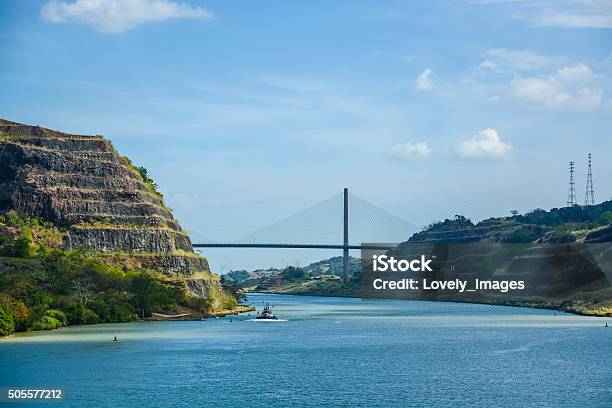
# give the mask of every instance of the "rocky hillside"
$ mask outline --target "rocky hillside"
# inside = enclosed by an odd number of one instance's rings
[[[0,119],[0,211],[15,210],[21,215],[36,217],[54,224],[63,231],[63,248],[70,249],[82,247],[104,254],[119,262],[128,262],[132,268],[158,270],[170,275],[185,276],[188,287],[194,292],[205,295],[207,283],[198,278],[210,276],[206,259],[194,253],[188,234],[182,229],[144,171],[135,167],[128,158],[120,156],[109,141],[101,136],[75,135]]]

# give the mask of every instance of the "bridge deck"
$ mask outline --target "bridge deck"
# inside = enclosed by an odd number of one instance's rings
[[[218,243],[200,244],[196,243],[192,245],[195,248],[264,248],[307,249],[333,249],[342,250],[346,249],[353,250],[387,250],[396,248],[396,245],[380,244],[345,245],[325,244],[274,244],[276,243],[260,244],[234,243]]]

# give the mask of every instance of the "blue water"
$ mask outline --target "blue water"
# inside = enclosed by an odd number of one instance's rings
[[[14,336],[0,341],[0,385],[18,388],[64,388],[67,396],[63,402],[38,406],[87,407],[346,407],[437,406],[460,407],[612,407],[612,319],[590,318],[550,311],[482,305],[384,300],[364,301],[353,299],[254,294],[249,296],[250,303],[260,309],[269,300],[276,313],[288,322],[251,322],[247,315],[193,322],[153,322],[73,327],[50,332]],[[110,341],[117,335],[119,342]]]

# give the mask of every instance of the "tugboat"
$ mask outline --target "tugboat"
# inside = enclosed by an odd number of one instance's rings
[[[268,303],[266,303],[266,305],[261,313],[261,314],[256,317],[256,320],[278,320],[278,319],[273,313]]]

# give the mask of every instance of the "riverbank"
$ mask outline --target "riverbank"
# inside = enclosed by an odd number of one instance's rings
[[[221,317],[231,315],[236,315],[242,313],[251,312],[256,311],[256,308],[252,306],[244,305],[239,305],[239,306],[235,308],[217,312],[210,313],[205,316],[206,317]]]
[[[532,297],[524,299],[510,299],[494,297],[474,299],[457,299],[449,298],[439,299],[405,299],[409,300],[424,300],[442,302],[465,303],[511,306],[538,309],[556,310],[584,316],[605,317],[612,317],[612,288],[608,287],[600,290],[588,292],[580,292],[564,298],[552,298]],[[248,292],[259,293],[284,294],[306,296],[342,297],[353,298],[361,298],[361,287],[359,282],[353,281],[346,285],[338,281],[317,281],[310,280],[295,282],[283,283],[266,290],[258,290],[249,287]]]
[[[157,313],[153,313],[151,317],[140,319],[137,320],[142,321],[158,321],[181,320],[199,320],[203,318],[225,317],[231,315],[237,315],[241,313],[253,312],[257,308],[247,305],[239,305],[233,308],[203,313],[199,313],[193,310],[184,308],[186,310],[181,310],[182,313],[178,313],[174,315],[170,315]]]
[[[124,322],[101,323],[85,325],[87,324],[79,324],[59,327],[55,329],[41,330],[31,330],[18,332],[14,332],[6,336],[0,336],[0,339],[6,339],[17,335],[21,335],[25,333],[41,332],[46,331],[52,331],[63,328],[70,327],[95,326],[106,324],[126,324],[136,322],[161,321],[195,321],[207,318],[215,318],[252,312],[256,311],[255,307],[247,305],[239,305],[233,308],[206,313],[182,313],[175,315],[165,315],[156,313],[153,315],[158,315],[159,317],[140,318],[133,321]]]

